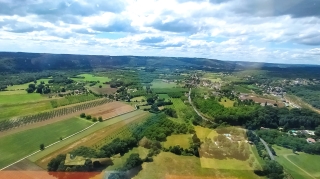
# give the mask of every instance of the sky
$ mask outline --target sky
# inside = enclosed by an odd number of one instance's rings
[[[45,0],[0,0],[0,51],[75,54],[110,55],[166,56],[183,57],[196,57],[235,61],[247,61],[281,63],[320,64],[320,0]]]

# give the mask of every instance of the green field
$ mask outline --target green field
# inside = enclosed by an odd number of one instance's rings
[[[0,105],[5,104],[16,104],[30,102],[42,100],[47,98],[38,93],[32,93],[30,94],[23,94],[5,95],[1,95]]]
[[[218,133],[214,130],[207,128],[206,128],[199,126],[195,126],[194,128],[196,132],[198,138],[203,142],[206,139],[204,138],[209,138],[211,139],[216,136],[218,136]]]
[[[111,79],[107,77],[96,76],[91,74],[81,74],[77,76],[79,77],[83,77],[81,78],[70,78],[73,80],[78,82],[93,81],[100,81],[100,83],[103,83],[111,81]]]
[[[27,91],[25,90],[17,90],[13,91],[0,91],[0,96],[5,95],[14,95],[27,94]]]
[[[69,145],[75,142],[80,140],[85,137],[99,130],[111,125],[131,118],[137,115],[144,113],[149,114],[145,112],[140,110],[137,110],[120,116],[118,116],[108,120],[101,123],[99,123],[77,135],[67,139],[68,140],[63,140],[63,141],[39,153],[28,158],[30,160],[33,162],[34,162],[52,153],[57,150],[62,148],[67,145]]]
[[[59,137],[66,137],[87,127],[93,123],[83,119],[76,118],[72,118],[64,121],[59,122],[45,126],[21,132],[0,138],[0,154],[1,152],[0,168],[1,168],[26,156],[38,150],[41,143],[48,145],[57,141],[59,141]]]
[[[200,159],[194,156],[182,156],[176,155],[172,153],[166,152],[161,152],[160,154],[154,157],[154,161],[149,163],[143,163],[142,168],[143,168],[138,174],[135,179],[165,178],[169,178],[169,176],[177,176],[171,178],[191,178],[198,179],[207,177],[210,178],[241,178],[245,179],[252,178],[261,178],[254,174],[253,170],[220,170],[209,168],[205,168],[201,167]],[[243,166],[240,167],[243,168]]]
[[[277,155],[276,159],[285,169],[285,170],[293,176],[293,178],[297,179],[320,178],[320,156],[318,155],[313,155],[300,152],[298,154],[294,154],[291,149],[287,149],[279,146],[273,146],[274,149]]]
[[[28,82],[30,83],[26,83],[18,85],[8,86],[6,89],[10,91],[13,90],[25,90],[27,89],[29,84],[34,84],[34,82]],[[51,80],[47,78],[44,78],[37,80],[36,86],[38,83],[39,85],[41,81],[45,82],[45,84],[48,84],[48,81]]]
[[[0,107],[0,120],[2,120],[17,116],[22,116],[32,114],[51,109],[53,109],[50,103],[50,101],[43,101],[39,102],[29,103],[18,104],[4,105]]]
[[[221,102],[218,102],[223,105],[225,106],[223,107],[233,107],[234,101],[231,100],[225,97],[224,96],[221,100]]]
[[[151,88],[172,88],[177,86],[176,83],[172,82],[166,83],[168,82],[165,82],[160,79],[155,79],[157,80],[153,80]]]
[[[167,95],[169,94],[158,94],[158,98],[160,99],[164,99],[167,100],[171,98]]]
[[[251,93],[251,91],[244,87],[239,85],[235,85],[234,88],[237,92],[244,93]]]
[[[181,134],[177,135],[173,135],[169,136],[166,138],[166,142],[163,143],[163,145],[165,148],[169,148],[170,146],[174,146],[178,145],[183,148],[186,149],[190,147],[190,145],[191,135],[189,134]]]
[[[141,97],[136,97],[131,99],[131,101],[136,102],[134,101],[142,102],[140,101],[145,100],[147,99],[143,96],[139,96]]]

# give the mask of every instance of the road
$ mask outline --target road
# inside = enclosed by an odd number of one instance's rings
[[[268,145],[263,139],[259,137],[260,141],[262,142],[266,149],[269,155],[271,160],[275,160],[274,156],[271,151]],[[257,136],[257,134],[253,131],[251,132]]]
[[[203,117],[201,118],[209,122],[214,123],[214,122],[207,118],[202,115],[194,106],[191,99],[191,89],[190,87],[189,92],[188,98],[189,102],[193,108],[196,113],[201,117]]]

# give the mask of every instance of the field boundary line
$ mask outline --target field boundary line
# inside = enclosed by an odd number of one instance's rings
[[[63,139],[53,143],[47,146],[44,147],[46,148],[50,147],[62,141],[72,137],[92,127],[98,123],[99,123],[101,122],[96,122],[91,125],[79,131],[64,138]],[[0,170],[1,171],[17,163],[34,155],[40,152],[41,152],[41,150],[37,150],[39,151],[36,151],[31,154],[29,154],[29,155],[22,158],[17,161],[2,168]],[[137,110],[137,108],[135,105],[135,109],[131,111],[117,115],[110,117],[103,121],[109,120],[109,119],[124,115],[125,114],[127,114],[133,112]]]
[[[81,130],[66,137],[61,140],[58,141],[51,144],[47,146],[45,146],[45,149],[50,147],[60,142],[76,135],[92,127],[98,123],[100,122],[96,122],[91,125]],[[1,171],[21,161],[34,155],[40,152],[41,152],[41,150],[37,150],[39,151],[36,151],[31,154],[28,154],[30,155],[24,157],[13,163],[6,166],[1,169],[0,170]]]
[[[287,154],[288,155],[283,155],[286,160],[287,160],[292,164],[298,168],[302,171],[310,176],[311,178],[316,179],[315,177],[300,167],[293,162],[287,157],[289,155]]]

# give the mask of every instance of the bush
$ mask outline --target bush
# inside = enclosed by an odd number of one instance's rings
[[[86,117],[85,113],[81,113],[80,116],[81,118],[85,118]]]
[[[95,117],[93,117],[92,120],[92,122],[97,122],[97,118]]]
[[[45,148],[44,144],[40,144],[40,150],[44,150]]]
[[[88,120],[90,120],[92,118],[91,115],[87,115],[86,118]]]
[[[103,120],[101,116],[98,118],[99,122],[102,122]]]

